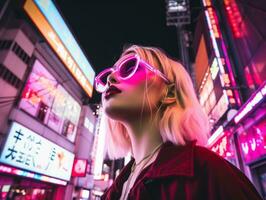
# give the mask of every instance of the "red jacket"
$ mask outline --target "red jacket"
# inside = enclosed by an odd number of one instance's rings
[[[241,171],[225,160],[209,150],[203,147],[196,146],[195,143],[191,143],[185,146],[177,146],[167,141],[162,147],[155,161],[143,170],[136,180],[128,195],[128,199],[133,200],[147,200],[151,199],[166,200],[262,200],[262,199],[252,184]],[[127,179],[130,173],[130,170],[134,160],[131,160],[123,169],[110,188],[106,191],[102,197],[105,200],[114,200],[119,199],[122,191],[123,184]]]

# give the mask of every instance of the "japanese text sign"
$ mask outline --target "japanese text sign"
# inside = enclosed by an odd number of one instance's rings
[[[74,154],[66,150],[52,142],[46,139],[27,128],[18,123],[13,122],[6,142],[0,157],[0,162],[31,171],[42,174],[61,179],[66,180],[70,180],[74,158]]]

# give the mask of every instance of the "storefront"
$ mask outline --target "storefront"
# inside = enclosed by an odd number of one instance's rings
[[[74,159],[74,154],[41,136],[17,122],[12,122],[8,136],[0,156],[0,183],[1,199],[56,199],[60,192],[62,198],[64,194],[62,188],[66,186],[71,176],[72,167]]]
[[[250,168],[250,170],[253,181],[261,192],[261,193],[265,198],[266,196],[266,116],[264,112],[264,116],[259,120],[253,124],[249,127],[245,127],[240,131],[238,132],[239,136],[239,138],[238,136],[241,152],[241,154],[245,165]]]
[[[234,118],[235,125],[239,127],[236,129],[241,158],[243,161],[243,166],[248,169],[246,173],[251,179],[264,198],[266,198],[266,105],[265,101],[266,91],[266,83],[262,84],[262,85],[250,98],[242,107],[239,111]]]
[[[53,199],[53,196],[57,188],[57,186],[53,184],[45,183],[43,182],[35,181],[32,179],[19,178],[15,176],[11,176],[7,174],[1,174],[0,187],[0,196],[2,200],[11,199],[23,199],[38,200]],[[2,169],[3,167],[4,166],[0,166]]]
[[[208,141],[208,148],[215,152],[233,164],[245,173],[248,178],[252,181],[257,189],[265,199],[266,197],[266,105],[265,101],[266,91],[266,81],[251,96],[245,104],[237,111],[229,122],[223,126],[218,127]]]

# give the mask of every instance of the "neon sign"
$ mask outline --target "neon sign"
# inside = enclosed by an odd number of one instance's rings
[[[74,160],[74,154],[68,151],[54,143],[46,139],[20,124],[16,122],[13,122],[4,147],[0,157],[0,162],[16,167],[17,167],[53,177],[68,181],[70,178],[72,169],[72,165]]]
[[[85,177],[86,175],[88,163],[88,161],[84,159],[75,159],[74,162],[72,172],[72,176],[75,177]]]
[[[46,69],[37,59],[33,66],[33,68],[22,94],[22,98],[19,105],[21,109],[35,117],[37,117],[40,112],[40,106],[45,104],[48,110],[44,115],[43,123],[46,124],[55,131],[61,134],[62,132],[70,141],[74,142],[76,137],[77,128],[79,117],[80,117],[81,107],[77,101],[66,91]]]
[[[266,82],[264,82],[264,83],[260,89],[252,95],[252,96],[248,101],[236,115],[234,118],[234,122],[237,123],[243,118],[258,104],[263,101],[264,98],[266,94]]]
[[[92,96],[93,84],[95,73],[92,69],[82,52],[74,40],[72,35],[69,31],[58,12],[51,1],[47,1],[46,3],[36,1],[37,5],[42,8],[42,11],[46,11],[45,5],[50,6],[49,9],[53,8],[52,11],[54,12],[43,12],[45,15],[45,17],[35,3],[31,0],[26,0],[24,5],[24,9],[34,23],[40,31],[50,45],[73,76],[89,96]],[[53,17],[56,22],[55,24],[50,22]],[[49,21],[47,19],[49,14]],[[61,36],[65,34],[67,36]],[[60,16],[60,19],[57,17]],[[66,32],[69,32],[67,35]],[[58,26],[54,25],[57,24]]]
[[[215,37],[216,38],[220,38],[220,34],[219,30],[217,26],[217,17],[215,12],[214,11],[213,7],[208,7],[207,10],[208,14],[209,12],[210,21],[213,33]]]
[[[228,136],[227,138],[226,136],[222,138],[219,143],[218,143],[211,148],[211,150],[215,152],[219,155],[225,158],[227,158],[233,156],[233,154],[230,150],[229,152],[229,145],[230,145],[228,140]]]
[[[212,144],[224,135],[224,131],[223,126],[219,126],[211,136],[208,140],[208,146],[210,146]]]
[[[62,185],[66,185],[67,183],[67,182],[62,180],[50,177],[47,176],[34,173],[23,170],[18,169],[16,168],[3,165],[0,164],[0,172],[5,173],[21,176],[38,180],[51,183]]]
[[[101,106],[99,109],[99,114],[98,121],[96,127],[95,133],[95,137],[93,145],[92,157],[93,161],[92,167],[92,171],[94,175],[94,180],[96,177],[96,179],[100,177],[102,174],[102,169],[104,157],[105,142],[106,134],[106,128],[105,117],[106,117],[103,113],[103,109]]]
[[[70,31],[59,12],[54,4],[52,0],[34,0],[34,1],[50,24],[66,48],[70,53],[77,63],[81,70],[89,80],[91,84],[93,84],[95,72],[93,70],[90,64],[80,48],[71,32]]]
[[[246,132],[242,132],[239,136],[238,138],[243,157],[246,163],[248,163],[257,159],[260,157],[265,155],[266,151],[266,134],[265,136],[266,131],[265,127],[266,123],[265,119],[264,121],[262,121],[257,125],[251,126]]]
[[[212,151],[225,158],[228,158],[233,156],[234,154],[230,149],[229,134],[224,131],[223,126],[219,126],[219,127],[213,134],[209,139],[208,141],[208,145],[207,145]]]
[[[227,51],[225,47],[224,43],[219,26],[218,19],[215,11],[210,0],[203,0],[203,5],[206,7],[205,14],[208,26],[212,44],[216,59],[218,64],[219,70],[222,76],[225,74],[229,77],[226,86],[232,87],[231,86],[236,86],[230,62],[227,55]],[[235,105],[236,103],[235,97],[236,97],[238,105],[240,105],[240,99],[238,91],[234,90],[234,92],[232,92],[233,96],[228,96],[228,101],[231,105]],[[229,73],[229,76],[225,72],[224,66],[225,62]],[[224,86],[225,84],[223,78],[220,78],[221,85]],[[214,78],[216,73],[217,69],[214,68],[212,72]],[[221,48],[224,56],[224,58],[221,57],[221,55],[219,47]],[[224,94],[227,95],[226,90],[228,89],[224,89]]]
[[[214,58],[214,59],[211,65],[210,70],[211,76],[213,81],[214,79],[215,81],[216,76],[217,77],[219,70],[217,58]]]

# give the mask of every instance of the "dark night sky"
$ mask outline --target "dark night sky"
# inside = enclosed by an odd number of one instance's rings
[[[104,68],[113,64],[118,58],[125,44],[139,44],[149,46],[156,46],[163,49],[172,57],[178,58],[178,51],[177,36],[175,27],[166,27],[166,21],[165,0],[116,0],[110,1],[106,0],[98,1],[97,0],[77,1],[56,0],[55,2],[73,33],[95,71],[97,73]],[[93,103],[99,101],[99,95],[94,93],[93,98],[90,102]]]

